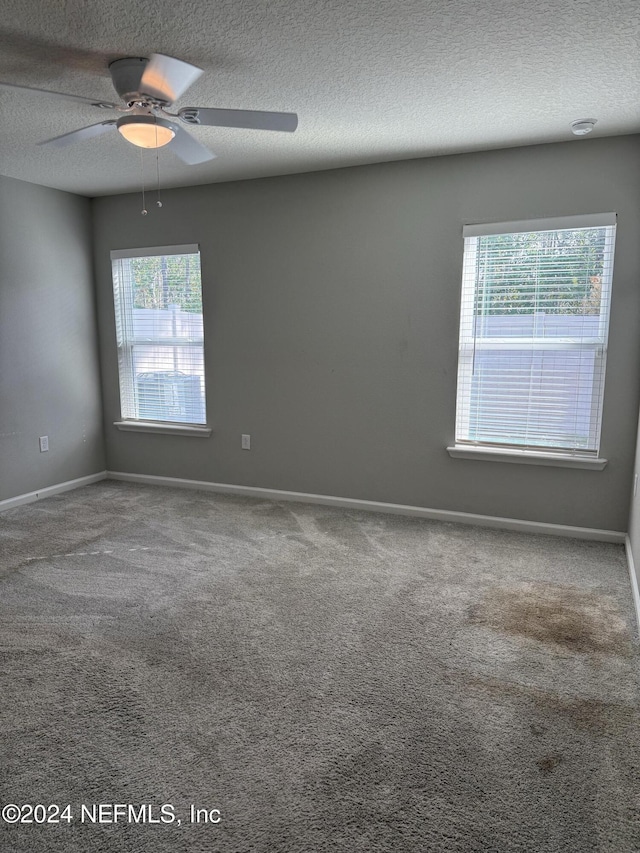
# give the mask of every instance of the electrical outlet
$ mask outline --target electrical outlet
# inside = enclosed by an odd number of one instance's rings
[[[250,450],[250,435],[244,434],[243,434],[241,438],[241,443],[242,449],[249,450]]]
[[[48,436],[40,436],[39,439],[40,452],[45,452],[49,450],[49,443]]]

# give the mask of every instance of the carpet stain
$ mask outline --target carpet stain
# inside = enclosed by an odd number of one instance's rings
[[[563,755],[559,753],[550,753],[538,759],[536,763],[542,775],[550,775],[554,770],[563,760]]]
[[[469,609],[469,621],[507,634],[520,636],[582,654],[617,654],[627,656],[631,654],[631,639],[627,625],[621,617],[613,600],[609,596],[578,589],[574,587],[551,584],[524,583],[515,587],[494,587],[487,591],[481,601]]]
[[[602,736],[612,731],[623,732],[625,737],[632,738],[632,733],[640,730],[640,713],[635,705],[620,699],[613,695],[607,700],[595,698],[582,698],[559,694],[558,685],[548,690],[534,685],[466,673],[464,679],[466,689],[493,697],[494,701],[502,705],[522,707],[528,706],[536,721],[529,723],[529,730],[534,737],[540,739],[548,737],[560,720],[567,722],[574,731],[586,732],[594,736]]]

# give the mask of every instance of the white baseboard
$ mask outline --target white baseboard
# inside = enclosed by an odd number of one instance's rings
[[[625,536],[625,547],[632,591],[635,608],[638,632],[639,637],[640,635],[640,590],[638,584],[638,576],[635,565],[629,536]]]
[[[160,476],[108,471],[107,478],[151,485],[161,485],[253,497],[270,500],[300,502],[384,513],[397,514],[447,522],[452,522],[532,533],[537,533],[624,544],[626,532],[579,527],[481,515],[476,514],[373,501],[246,486],[233,485]]]
[[[0,501],[0,512],[22,505],[34,502],[53,495],[71,490],[103,480],[107,477],[107,472],[103,471],[98,473],[57,484],[24,494]]]

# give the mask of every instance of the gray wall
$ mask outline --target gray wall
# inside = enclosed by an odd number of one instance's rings
[[[0,500],[98,472],[105,468],[92,265],[89,201],[69,194],[0,176]],[[40,435],[49,435],[50,451],[40,454],[38,440]]]
[[[614,530],[626,530],[638,408],[640,292],[638,285],[640,216],[640,136],[570,141],[559,144],[385,164],[301,175],[165,191],[163,208],[142,218],[139,194],[95,199],[93,209],[108,468],[114,470],[283,489]],[[463,223],[499,221],[617,210],[619,221],[601,453],[611,461],[603,472],[451,459],[444,448],[453,441]],[[122,433],[111,425],[120,416],[109,249],[193,242],[201,245],[204,292],[208,407],[211,439]],[[240,450],[240,433],[252,434],[252,451]]]

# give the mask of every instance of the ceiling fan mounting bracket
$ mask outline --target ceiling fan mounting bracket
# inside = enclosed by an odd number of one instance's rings
[[[159,115],[162,114],[167,114],[165,108],[168,104],[168,102],[149,97],[145,95],[138,95],[127,101],[126,111],[138,110]]]
[[[162,101],[142,94],[133,101],[129,103],[129,106],[140,107],[140,108],[156,110],[162,110],[170,103],[167,101]]]
[[[109,64],[109,69],[112,79],[114,87],[121,98],[127,102],[140,99],[140,85],[143,74],[148,63],[148,59],[140,57],[129,57],[116,60]]]

